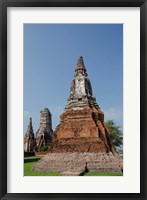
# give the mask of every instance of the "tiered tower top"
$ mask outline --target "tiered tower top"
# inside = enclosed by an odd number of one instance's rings
[[[30,117],[28,126],[27,131],[25,137],[34,138],[34,135],[32,123],[32,118]]]
[[[77,61],[77,63],[75,71],[77,73],[81,72],[79,73],[84,73],[82,72],[86,73],[86,69],[84,63],[83,58],[81,55]]]
[[[93,95],[91,83],[88,77],[86,68],[84,63],[83,58],[81,55],[77,61],[75,72],[74,79],[71,83],[70,94],[67,105],[65,108],[65,110],[72,108],[83,107],[87,106],[94,107],[98,109],[99,109],[99,107],[94,96]]]

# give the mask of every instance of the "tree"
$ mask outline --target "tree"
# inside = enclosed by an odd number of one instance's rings
[[[123,143],[123,137],[121,129],[120,131],[120,126],[116,125],[114,121],[112,120],[108,120],[107,122],[106,120],[106,124],[105,122],[107,128],[109,129],[110,133],[110,137],[113,145],[117,147],[120,147]]]

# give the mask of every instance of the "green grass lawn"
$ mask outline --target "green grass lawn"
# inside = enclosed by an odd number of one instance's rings
[[[89,172],[85,174],[83,175],[85,176],[123,176],[123,173],[119,172]]]
[[[44,156],[34,156],[32,157],[25,157],[24,160],[24,176],[59,176],[60,173],[58,172],[40,172],[32,170],[32,166],[39,160]]]
[[[32,166],[39,160],[44,156],[34,156],[32,157],[25,157],[24,160],[24,176],[58,176],[61,174],[58,172],[40,172],[32,170]],[[124,173],[120,173],[106,172],[89,172],[83,175],[86,176],[122,176],[123,174]]]

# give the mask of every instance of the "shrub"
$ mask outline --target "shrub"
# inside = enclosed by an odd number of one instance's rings
[[[48,150],[48,146],[42,146],[39,150],[40,152],[44,152]]]

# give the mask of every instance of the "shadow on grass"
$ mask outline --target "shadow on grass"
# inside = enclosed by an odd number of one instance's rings
[[[30,159],[31,158],[27,159],[24,159],[24,163],[35,162],[39,161],[41,158],[34,158]]]

